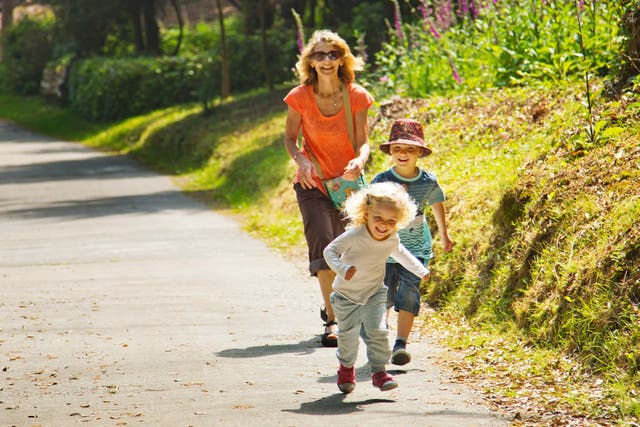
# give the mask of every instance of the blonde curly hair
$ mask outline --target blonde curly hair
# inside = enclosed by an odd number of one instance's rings
[[[414,201],[401,185],[394,182],[382,182],[373,184],[351,195],[345,202],[343,214],[349,221],[348,227],[353,227],[367,223],[367,214],[371,206],[377,203],[382,203],[390,205],[396,208],[397,212],[396,224],[398,229],[407,225],[417,215],[417,207]]]
[[[303,49],[296,65],[296,69],[300,79],[300,83],[307,84],[316,85],[318,78],[317,71],[311,65],[312,56],[318,44],[325,43],[333,49],[341,53],[343,62],[338,71],[339,78],[345,85],[351,83],[355,80],[355,72],[362,70],[364,66],[364,62],[361,58],[354,56],[345,40],[336,33],[326,29],[315,31],[310,38]]]

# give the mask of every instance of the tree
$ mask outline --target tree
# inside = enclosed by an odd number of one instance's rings
[[[259,0],[259,14],[260,20],[261,42],[261,59],[264,77],[270,91],[274,89],[274,85],[269,68],[267,60],[267,37],[265,21],[265,11],[264,4],[265,0]]]
[[[171,0],[171,4],[174,9],[178,23],[179,27],[179,35],[177,43],[173,53],[171,54],[174,56],[178,55],[181,45],[183,36],[183,32],[184,24],[182,16],[179,5],[177,0]]]
[[[156,0],[143,0],[142,9],[142,16],[146,38],[146,52],[154,55],[158,55],[161,53],[160,46],[160,41],[159,26],[156,17]]]
[[[221,48],[222,56],[221,54],[222,70],[222,92],[221,94],[223,99],[230,96],[230,86],[229,63],[225,30],[224,22],[224,18],[221,0],[216,0],[216,2],[220,27],[221,43]]]
[[[16,5],[17,1],[15,0],[2,0],[2,19],[1,23],[2,27],[2,31],[0,35],[0,60],[4,60],[4,50],[2,45],[4,37],[8,30],[13,24],[13,10]]]
[[[626,37],[626,42],[623,54],[623,63],[618,78],[617,91],[620,92],[631,80],[635,76],[640,75],[640,6],[635,2],[631,1],[627,1],[625,5],[625,12],[621,22],[622,32]]]

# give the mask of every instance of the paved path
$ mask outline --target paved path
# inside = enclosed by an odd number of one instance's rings
[[[16,125],[0,122],[0,426],[68,426],[73,425],[116,426],[409,426],[500,426],[509,424],[464,387],[447,381],[432,363],[440,351],[426,342],[412,344],[416,359],[403,370],[393,369],[401,387],[388,393],[372,388],[363,355],[359,360],[356,391],[345,397],[335,387],[336,360],[334,350],[320,347],[318,340],[321,325],[318,313],[319,292],[314,281],[243,232],[236,223],[182,194],[167,177],[158,175],[121,156],[109,156],[72,143],[56,141],[21,130]]]

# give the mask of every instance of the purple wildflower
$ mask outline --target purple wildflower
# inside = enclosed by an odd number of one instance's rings
[[[457,71],[452,59],[449,60],[449,61],[452,72],[453,78],[459,83],[457,84],[462,84],[462,79]]]
[[[479,11],[475,1],[474,0],[470,0],[469,4],[470,8],[473,18],[477,18],[479,14]]]
[[[381,83],[385,83],[389,81],[389,77],[387,76],[383,76],[379,78],[379,80]]]
[[[365,43],[365,35],[363,34],[358,38],[357,43],[358,54],[366,63],[368,59],[368,54],[366,49],[367,47]]]
[[[397,1],[398,0],[391,0],[394,6],[394,21],[397,36],[399,40],[403,40],[404,36],[402,29],[402,25],[399,5]]]
[[[304,46],[304,31],[302,22],[300,16],[295,10],[296,9],[291,9],[292,14],[293,14],[297,29],[297,41],[299,52],[302,53]]]
[[[436,39],[440,39],[440,35],[431,19],[431,15],[433,14],[433,10],[429,7],[429,9],[426,5],[426,0],[423,0],[421,5],[418,7],[422,15],[424,23],[428,27],[432,34]]]
[[[436,39],[440,39],[440,35],[431,21],[429,20],[428,24],[431,32]]]
[[[462,17],[466,17],[468,15],[469,11],[467,0],[460,0],[459,5],[458,12],[458,16]]]

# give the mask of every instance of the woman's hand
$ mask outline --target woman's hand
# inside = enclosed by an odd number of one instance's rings
[[[304,189],[311,189],[316,186],[316,182],[314,178],[314,171],[312,163],[303,155],[299,155],[296,162],[298,166],[300,173],[300,183]]]
[[[364,161],[360,157],[356,157],[350,161],[345,168],[342,177],[347,180],[352,181],[356,180],[364,171]]]

